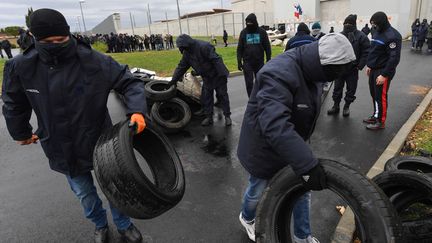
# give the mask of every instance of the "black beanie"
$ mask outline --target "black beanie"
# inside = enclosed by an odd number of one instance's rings
[[[306,32],[304,33],[310,34],[310,31],[308,27],[305,23],[301,22],[298,26],[297,28],[297,32],[301,32],[299,31]]]
[[[343,24],[346,25],[344,24],[349,24],[355,26],[356,26],[357,15],[353,14],[351,14],[347,16]]]
[[[66,21],[65,17],[59,12],[55,10],[51,9],[38,9],[31,14],[30,19],[30,31],[36,39],[38,41],[45,38],[53,36],[66,36],[70,35],[70,28]]]

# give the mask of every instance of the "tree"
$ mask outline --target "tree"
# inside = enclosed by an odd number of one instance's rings
[[[7,35],[14,36],[18,36],[19,34],[19,30],[23,27],[17,26],[8,26],[10,27],[6,27],[4,30],[4,31]]]
[[[31,6],[28,10],[28,12],[26,16],[25,14],[25,19],[27,28],[30,28],[30,17],[33,12],[33,10]]]

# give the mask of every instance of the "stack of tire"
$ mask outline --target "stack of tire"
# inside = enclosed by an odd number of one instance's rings
[[[402,221],[403,236],[406,243],[432,243],[432,159],[419,156],[399,156],[388,160],[385,166],[385,171],[372,179],[385,193],[394,207]]]

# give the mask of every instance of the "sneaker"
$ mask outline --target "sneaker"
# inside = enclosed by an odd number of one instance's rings
[[[97,243],[104,243],[108,242],[109,238],[108,240],[109,234],[109,230],[108,226],[105,226],[105,227],[98,229],[95,230],[94,235],[94,242]]]
[[[139,230],[132,224],[125,230],[118,230],[118,231],[122,238],[124,240],[128,243],[137,243],[142,242],[142,236]]]
[[[208,126],[213,124],[213,119],[212,117],[208,117],[204,119],[201,123],[202,126]]]
[[[231,126],[232,125],[232,121],[230,117],[228,116],[226,116],[225,119],[225,126]]]
[[[295,235],[294,238],[294,243],[320,243],[315,237],[309,236],[305,239],[301,239],[296,237]]]
[[[365,127],[369,130],[378,130],[383,129],[385,128],[385,124],[377,121],[377,122],[373,124],[369,124]]]
[[[349,105],[345,104],[343,108],[343,115],[344,117],[348,117],[350,114]]]
[[[255,242],[255,223],[254,221],[248,222],[242,217],[242,213],[240,213],[239,218],[240,221],[243,227],[245,228],[248,235],[249,239]]]
[[[340,109],[338,104],[334,104],[332,108],[327,111],[327,114],[330,115],[335,115],[339,113]]]
[[[373,115],[367,118],[363,119],[363,123],[369,124],[373,124],[377,122],[377,117],[376,119]]]

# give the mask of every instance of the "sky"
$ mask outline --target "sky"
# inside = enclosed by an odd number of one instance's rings
[[[176,0],[146,0],[142,1],[136,0],[86,0],[82,4],[86,29],[90,30],[111,14],[116,12],[121,14],[122,27],[130,25],[130,13],[134,16],[136,27],[147,26],[147,4],[150,5],[151,18],[153,22],[159,20],[165,19],[165,11],[169,19],[173,19],[177,18],[177,13]],[[81,15],[79,0],[31,0],[33,1],[15,0],[11,1],[5,0],[0,0],[0,28],[11,26],[25,26],[25,16],[27,13],[27,9],[31,7],[35,10],[41,8],[53,8],[63,13],[72,31],[78,31],[80,26],[84,31]],[[181,15],[188,13],[199,11],[208,10],[221,7],[221,0],[178,0],[179,2]],[[222,0],[223,8],[230,8],[230,4],[231,0]]]

